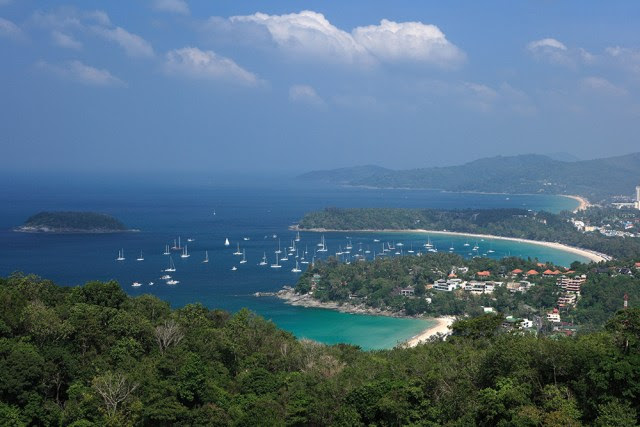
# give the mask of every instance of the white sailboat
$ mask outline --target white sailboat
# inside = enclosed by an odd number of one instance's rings
[[[144,258],[142,252],[141,250],[140,255],[136,260],[137,261],[144,261]]]
[[[276,252],[276,260],[275,264],[273,264],[269,267],[274,268],[281,268],[281,265],[279,265],[278,255]]]
[[[236,252],[235,252],[232,254],[238,256],[242,255],[242,251],[241,253],[239,243],[237,244],[237,248]]]
[[[266,251],[263,255],[262,261],[258,264],[262,266],[267,265]]]
[[[278,241],[278,249],[274,252],[277,254],[278,254],[282,253],[281,248],[281,243],[279,238]]]
[[[242,257],[243,257],[241,261],[238,263],[243,264],[247,262],[246,258],[246,254],[244,249],[243,248]]]
[[[302,271],[299,267],[299,265],[297,261],[296,260],[296,264],[295,266],[291,271],[295,273],[300,273]]]
[[[121,249],[118,254],[118,257],[115,259],[118,261],[124,261],[125,259],[123,251],[123,249]]]
[[[282,261],[288,261],[288,259],[289,259],[287,254],[285,252],[284,256],[281,256],[283,257],[279,259]]]
[[[179,281],[174,279],[172,279],[165,282],[169,285],[175,285],[179,283]]]
[[[170,255],[169,260],[169,266],[163,271],[168,272],[175,272],[176,270],[172,257]]]
[[[318,252],[327,252],[328,249],[327,248],[325,238],[323,234],[321,240],[321,246],[319,250],[318,248]]]
[[[181,250],[183,249],[181,245],[181,237],[179,236],[176,243],[176,241],[174,238],[174,246],[170,249],[177,251],[177,250]]]
[[[166,246],[165,244],[165,248],[163,254],[164,255],[170,255],[170,249],[168,243]]]
[[[135,281],[132,283],[132,287],[138,287],[142,286],[142,283]]]
[[[191,256],[190,255],[188,252],[188,248],[186,244],[183,251],[184,252],[180,255],[182,259],[183,258],[187,258]]]
[[[236,265],[235,267],[234,265],[231,269],[231,271],[236,271],[237,269]]]
[[[224,246],[229,246],[230,244],[229,239],[227,238],[225,238]]]
[[[301,240],[299,230],[296,235],[295,241],[298,242]]]
[[[207,263],[209,262],[208,251],[205,251],[205,260],[204,258],[203,263]]]

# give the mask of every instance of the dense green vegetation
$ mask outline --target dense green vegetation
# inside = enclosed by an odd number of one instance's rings
[[[526,293],[511,292],[504,286],[497,286],[492,294],[475,295],[465,291],[447,292],[430,290],[426,287],[439,279],[445,279],[454,268],[467,267],[469,272],[456,271],[457,278],[466,281],[478,280],[477,271],[488,271],[491,275],[481,280],[504,282],[516,282],[523,279],[522,275],[512,276],[511,272],[516,269],[527,271],[534,269],[538,271],[564,269],[550,264],[539,266],[537,260],[525,260],[515,257],[504,258],[499,260],[484,258],[465,259],[455,254],[439,253],[417,256],[384,257],[369,261],[346,264],[331,258],[325,262],[319,260],[298,279],[295,289],[299,294],[308,294],[315,282],[313,297],[323,302],[330,301],[367,306],[411,315],[424,314],[429,316],[452,315],[477,315],[483,312],[482,307],[491,307],[505,315],[530,318],[535,315],[544,316],[547,311],[556,307],[561,290],[556,284],[556,277],[538,277],[527,278],[534,284]],[[571,276],[586,274],[588,278],[587,282],[582,288],[582,296],[577,307],[563,310],[563,316],[588,329],[598,329],[622,306],[623,296],[628,293],[632,305],[640,305],[640,269],[629,269],[629,274],[619,274],[619,270],[630,263],[613,261],[596,266],[592,264],[573,263]],[[397,290],[409,287],[415,288],[415,297],[400,296]]]
[[[302,175],[301,178],[310,181],[336,184],[359,185],[383,188],[426,188],[453,191],[466,191],[516,193],[575,194],[587,197],[593,201],[598,201],[614,195],[632,195],[635,187],[640,181],[640,152],[623,156],[583,161],[567,162],[552,159],[542,155],[521,155],[509,157],[501,156],[476,160],[459,166],[435,167],[397,171],[371,166],[312,172]]]
[[[577,230],[569,221],[570,213],[555,214],[544,212],[532,212],[521,209],[487,209],[447,210],[425,209],[375,208],[356,208],[352,209],[328,208],[324,210],[305,214],[299,225],[302,229],[314,229],[321,228],[338,230],[424,229],[486,234],[551,242],[559,242],[569,245],[598,251],[614,257],[623,258],[635,257],[640,251],[640,239],[628,239],[605,236],[597,232],[584,233]]]
[[[199,426],[228,425],[412,425],[561,426],[588,424],[603,426],[636,426],[640,409],[640,309],[618,312],[601,332],[570,338],[551,339],[502,332],[502,317],[487,315],[456,322],[453,327],[454,336],[409,349],[364,352],[351,345],[325,346],[307,341],[298,341],[266,320],[243,310],[233,315],[194,304],[172,311],[167,304],[151,296],[128,297],[116,283],[93,282],[78,288],[63,288],[35,277],[16,275],[0,282],[0,426],[69,425],[77,427],[99,425]]]
[[[76,232],[95,232],[118,231],[126,231],[127,227],[119,220],[109,215],[100,213],[90,212],[72,212],[41,212],[30,217],[19,230],[24,231]]]

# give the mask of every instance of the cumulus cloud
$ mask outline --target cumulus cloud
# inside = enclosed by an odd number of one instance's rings
[[[166,54],[165,71],[170,74],[186,76],[190,78],[231,81],[250,86],[256,86],[259,82],[258,78],[252,73],[239,66],[231,59],[218,55],[211,50],[204,51],[194,47],[186,47],[180,49],[172,50]]]
[[[111,74],[107,69],[100,69],[87,65],[80,61],[75,60],[59,64],[53,64],[45,61],[41,61],[37,64],[39,68],[43,69],[63,78],[87,85],[96,86],[125,86],[124,82]]]
[[[263,13],[256,13],[252,15],[234,16],[227,19],[216,17],[210,18],[208,28],[218,32],[229,33],[241,33],[246,38],[251,38],[254,42],[273,46],[290,57],[302,60],[364,65],[409,61],[443,67],[457,66],[464,61],[465,55],[459,48],[447,40],[444,34],[438,27],[417,22],[397,22],[382,20],[379,25],[356,27],[350,32],[340,29],[327,20],[323,14],[307,10],[303,12],[280,15],[270,15]]]
[[[94,32],[107,40],[112,41],[119,45],[125,51],[128,56],[135,57],[154,57],[154,51],[151,45],[141,37],[128,31],[121,27],[109,28],[96,26],[92,28]]]
[[[628,93],[626,89],[617,86],[612,83],[606,79],[601,77],[590,76],[590,77],[583,78],[580,82],[582,88],[594,92],[606,95],[617,96],[623,96]]]
[[[436,25],[427,25],[420,22],[409,22],[399,23],[383,19],[380,24],[355,28],[352,32],[354,39],[380,60],[387,62],[403,61],[407,60],[419,62],[431,63],[438,66],[456,66],[464,61],[465,55],[459,48],[447,40],[443,32]]]
[[[182,0],[154,0],[153,5],[154,9],[160,11],[180,14],[187,15],[190,13],[189,7],[186,1]]]
[[[291,102],[307,104],[312,106],[321,107],[325,105],[324,100],[319,96],[314,88],[308,85],[292,85],[289,90],[289,98]]]
[[[10,21],[1,17],[0,18],[0,37],[10,38],[15,40],[19,40],[25,37],[22,31],[17,25]]]
[[[51,34],[54,44],[60,47],[78,50],[82,48],[82,43],[76,40],[71,36],[58,30],[54,30]]]

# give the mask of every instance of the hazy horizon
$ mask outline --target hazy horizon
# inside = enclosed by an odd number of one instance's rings
[[[134,2],[0,0],[0,53],[4,59],[0,72],[0,134],[2,170],[15,173],[144,174],[224,173],[245,172],[296,174],[314,170],[374,164],[392,169],[450,166],[497,155],[567,153],[583,160],[637,152],[636,136],[640,130],[640,41],[637,30],[640,19],[640,3],[526,2],[461,2],[454,7],[440,2],[327,1],[215,2],[176,0],[149,0]]]

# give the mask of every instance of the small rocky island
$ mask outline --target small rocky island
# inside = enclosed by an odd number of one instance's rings
[[[127,228],[121,221],[107,214],[92,212],[83,212],[69,211],[67,212],[41,212],[28,218],[24,224],[13,231],[19,232],[42,233],[115,233],[119,232],[136,231]]]

